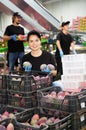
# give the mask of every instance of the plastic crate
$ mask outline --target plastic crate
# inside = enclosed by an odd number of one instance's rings
[[[30,120],[28,121],[31,121],[32,116],[35,114],[39,114],[39,117],[44,117],[44,116],[48,118],[48,119],[52,117],[54,117],[55,114],[55,117],[57,112],[58,114],[59,119],[60,117],[60,121],[56,123],[52,123],[48,125],[48,130],[62,130],[66,129],[67,130],[71,130],[72,116],[72,115],[66,112],[59,111],[51,109],[41,108],[35,108],[27,110],[26,111],[19,114],[17,118],[18,120],[17,121],[21,123],[26,122],[29,118]]]
[[[86,90],[84,90],[74,95],[65,96],[65,97],[61,106],[61,109],[65,111],[67,111],[71,113],[74,113],[80,111],[86,110]]]
[[[30,108],[38,106],[37,105],[37,92],[35,91],[27,92],[13,91],[15,90],[11,91],[13,90],[8,90],[8,105],[11,105],[17,107],[26,108]]]
[[[72,130],[85,130],[86,128],[86,111],[82,111],[82,112],[75,113],[73,116],[73,119],[72,122],[73,120],[72,125]]]
[[[86,81],[80,83],[80,88],[85,89],[86,89]]]
[[[52,74],[44,73],[42,72],[32,71],[27,73],[21,72],[20,72],[17,74],[11,74],[7,76],[7,88],[10,89],[18,91],[27,91],[25,92],[30,91],[34,91],[35,90],[44,88],[50,86],[52,83]]]
[[[84,90],[81,92],[73,95],[72,93],[72,96],[70,92],[70,95],[65,96],[63,99],[54,98],[50,97],[46,97],[46,95],[50,93],[52,91],[56,91],[58,95],[58,90],[57,88],[59,87],[52,87],[50,88],[49,88],[41,90],[38,91],[38,98],[39,106],[49,108],[57,109],[69,112],[70,113],[74,113],[78,111],[81,111],[86,109],[86,90]]]
[[[46,95],[50,94],[50,92],[54,91],[58,93],[59,91],[58,87],[48,87],[50,88],[46,88],[38,91],[38,106],[43,107],[55,109],[60,109],[61,107],[62,100],[59,100],[52,97],[46,97]]]
[[[77,60],[75,61],[70,60],[72,61],[66,61],[62,62],[63,69],[64,68],[77,68],[75,67],[82,68],[86,68],[86,59],[82,61],[81,62],[80,58],[78,62]]]
[[[67,80],[69,81],[62,81],[63,87],[64,85],[64,90],[68,91],[66,90],[71,91],[81,88],[80,87],[81,81],[73,81]]]
[[[71,74],[67,75],[61,75],[61,80],[64,82],[68,82],[69,81],[73,82],[74,81],[78,82],[85,81],[86,79],[86,74]]]
[[[0,122],[0,129],[2,125],[3,126],[6,128],[7,128],[8,124],[11,123],[13,124],[14,128],[14,130],[18,130],[19,129],[20,130],[17,124],[16,120],[12,119],[8,118],[10,119],[6,119]]]
[[[17,127],[19,127],[19,130],[48,130],[48,126],[47,125],[43,125],[39,127],[41,128],[38,128],[31,126],[24,125],[19,123],[17,123]]]
[[[0,92],[0,104],[7,104],[8,102],[7,94],[7,90],[5,89],[1,89]]]
[[[63,73],[64,75],[73,74],[82,74],[80,75],[85,74],[86,74],[86,67],[81,68],[83,67],[77,67],[76,65],[76,68],[70,68],[66,67],[68,68],[63,68]]]
[[[0,114],[4,113],[6,111],[10,113],[16,114],[15,115],[20,113],[21,112],[25,110],[25,109],[17,107],[15,107],[8,105],[2,105],[0,108]]]
[[[86,61],[86,54],[85,53],[83,54],[79,54],[73,55],[75,54],[68,55],[64,55],[62,58],[62,62],[67,62],[65,61],[69,62],[68,61],[72,62],[71,61],[73,62],[77,61],[75,62],[80,61]]]
[[[10,105],[4,106],[6,105],[2,105],[0,108],[0,122],[2,122],[2,121],[7,119],[8,118],[16,118],[16,115],[25,110],[25,109],[20,108],[16,107],[8,106]]]
[[[6,75],[0,75],[0,89],[6,89],[7,87]]]

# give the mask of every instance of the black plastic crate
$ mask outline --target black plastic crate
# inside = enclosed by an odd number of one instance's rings
[[[73,95],[72,93],[72,96],[70,92],[68,96],[67,94],[63,99],[61,98],[62,99],[58,99],[58,97],[53,98],[52,96],[50,97],[45,96],[48,95],[50,92],[55,91],[57,95],[59,91],[63,92],[58,88],[60,87],[49,87],[51,88],[41,89],[43,90],[38,90],[38,98],[39,106],[44,106],[48,108],[60,109],[64,111],[71,112],[69,113],[74,113],[78,111],[82,111],[82,110],[86,109],[86,90],[84,90],[79,93]]]
[[[42,72],[32,71],[27,73],[23,72],[19,72],[16,74],[9,74],[7,77],[7,88],[10,89],[20,91],[34,91],[35,90],[44,88],[50,86],[52,83],[52,74],[44,73]]]
[[[25,111],[25,109],[24,108],[9,106],[11,105],[2,105],[0,108],[0,114],[4,114],[2,113],[7,112],[10,114],[10,113],[15,115],[15,116],[23,111]]]
[[[7,119],[6,119],[1,122],[0,123],[0,128],[2,128],[2,126],[6,127],[3,129],[8,128],[7,127],[10,122],[13,126],[14,128],[14,130],[23,130],[25,129],[20,129],[20,127],[17,123],[15,119],[9,119],[11,118]],[[2,130],[2,129],[1,129],[1,130]]]
[[[37,105],[37,92],[35,91],[28,92],[24,92],[14,91],[15,90],[11,91],[13,90],[8,90],[8,105],[15,106],[15,107],[28,108],[36,107]]]
[[[86,111],[81,111],[83,112],[78,112],[74,114],[73,115],[72,126],[72,130],[84,130],[86,127]]]
[[[1,89],[0,92],[0,104],[7,104],[8,103],[8,99],[7,90],[5,89]]]
[[[6,106],[7,105],[4,105],[0,106],[0,122],[1,122],[9,118],[12,119],[17,117],[15,116],[26,109],[19,108],[17,107],[13,107],[8,105]]]
[[[19,130],[48,130],[48,126],[47,125],[43,125],[38,128],[31,126],[26,125],[18,123],[17,122],[17,127],[19,127]]]
[[[62,100],[59,100],[52,97],[52,96],[49,97],[45,96],[49,94],[53,91],[54,91],[58,93],[58,92],[62,90],[58,87],[52,87],[54,86],[43,89],[37,91],[38,97],[38,106],[43,107],[55,109],[61,109],[61,106]]]
[[[0,91],[2,89],[6,89],[7,87],[7,80],[6,75],[0,75]]]
[[[76,113],[77,112],[86,110],[86,90],[84,90],[74,95],[70,95],[66,96],[65,97],[62,103],[62,107],[61,105],[62,110],[64,110],[72,113]]]
[[[17,116],[18,122],[23,124],[24,122],[28,121],[30,124],[31,119],[34,114],[38,114],[40,118],[41,117],[47,117],[47,119],[54,117],[56,118],[59,117],[60,119],[61,120],[56,123],[55,122],[50,124],[45,123],[47,126],[48,124],[48,130],[72,130],[72,123],[71,125],[72,121],[72,115],[66,112],[54,110],[54,109],[39,108],[32,108],[34,109],[29,109],[23,112],[18,115]]]

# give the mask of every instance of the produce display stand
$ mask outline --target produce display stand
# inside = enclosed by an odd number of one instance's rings
[[[0,48],[0,65],[2,65],[3,63],[4,67],[4,69],[3,67],[4,71],[4,74],[6,74],[6,58],[8,47],[2,47],[4,48]]]

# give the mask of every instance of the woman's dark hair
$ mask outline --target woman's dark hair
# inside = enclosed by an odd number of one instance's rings
[[[36,35],[41,41],[41,37],[40,33],[34,30],[33,30],[29,32],[27,36],[27,41],[28,41],[30,36],[32,35]]]

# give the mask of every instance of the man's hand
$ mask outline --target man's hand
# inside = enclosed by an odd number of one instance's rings
[[[17,41],[17,35],[15,34],[10,36],[13,41]]]

